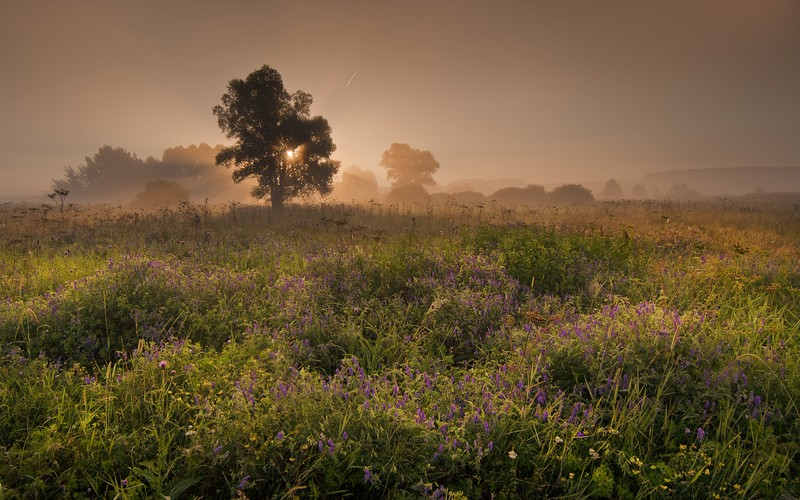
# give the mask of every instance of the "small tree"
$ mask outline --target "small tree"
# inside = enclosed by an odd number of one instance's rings
[[[66,199],[69,194],[69,190],[63,189],[55,189],[53,193],[47,195],[54,203],[59,209],[61,223],[64,221],[64,211]]]
[[[146,163],[134,154],[120,147],[112,147],[104,144],[93,157],[85,156],[85,164],[77,167],[68,166],[64,168],[65,175],[63,179],[53,180],[53,191],[64,190],[70,192],[74,200],[78,202],[92,202],[126,197],[134,193],[137,186],[150,178],[151,171]]]
[[[220,127],[227,137],[236,141],[233,146],[223,148],[216,156],[216,164],[234,168],[233,178],[236,183],[251,177],[259,182],[252,192],[254,197],[269,199],[274,209],[282,207],[286,201],[296,197],[317,193],[325,195],[331,191],[333,179],[340,163],[329,159],[336,148],[331,138],[331,128],[324,118],[310,115],[311,95],[302,91],[290,94],[285,90],[281,76],[277,71],[266,65],[252,73],[244,80],[236,79],[230,81],[227,92],[222,96],[222,104],[212,108]]]
[[[509,205],[519,205],[543,203],[546,199],[547,195],[544,187],[537,185],[531,184],[524,188],[512,187],[501,188],[493,193],[490,198]]]
[[[618,200],[624,198],[624,193],[621,187],[617,181],[613,177],[606,182],[601,193],[601,198],[608,200]]]
[[[436,185],[433,175],[440,167],[439,163],[433,156],[431,152],[411,148],[408,144],[393,143],[388,150],[384,152],[380,164],[386,169],[388,178],[393,180],[392,185],[396,187],[409,184],[428,185]]]
[[[549,197],[555,204],[571,204],[590,203],[594,201],[594,198],[591,191],[580,185],[572,184],[567,184],[556,187],[549,193]]]

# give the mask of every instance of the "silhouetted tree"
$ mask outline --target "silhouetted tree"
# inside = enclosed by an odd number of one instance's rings
[[[609,200],[618,200],[623,198],[624,194],[622,189],[618,182],[615,179],[611,178],[606,183],[601,193],[601,198]]]
[[[309,115],[313,96],[302,91],[289,94],[284,87],[281,75],[275,70],[266,65],[252,73],[244,80],[236,79],[230,81],[227,92],[222,96],[222,104],[212,108],[220,127],[227,137],[237,140],[233,146],[223,148],[216,156],[216,164],[234,168],[233,179],[237,182],[253,177],[259,182],[252,192],[254,197],[269,199],[274,208],[281,208],[287,200],[312,193],[327,194],[331,191],[333,178],[340,164],[329,159],[336,148],[331,138],[331,127],[323,117]]]
[[[555,187],[549,194],[549,198],[556,204],[566,204],[589,203],[593,202],[594,198],[591,191],[582,186],[574,184],[569,184]]]
[[[65,178],[52,181],[54,191],[61,190],[69,191],[77,202],[96,201],[102,199],[108,200],[117,197],[126,197],[132,194],[147,176],[148,170],[145,163],[135,155],[120,147],[114,148],[104,144],[93,157],[85,157],[85,165],[76,167],[69,166],[65,167]]]
[[[150,157],[144,160],[120,147],[102,146],[94,156],[85,158],[85,164],[77,167],[65,167],[65,177],[53,181],[53,189],[71,192],[70,200],[81,202],[119,201],[132,199],[147,182],[158,180],[177,182],[188,189],[199,198],[213,198],[217,201],[226,201],[232,198],[237,200],[246,199],[248,188],[234,184],[228,172],[216,166],[215,159],[216,155],[222,149],[221,145],[213,147],[203,143],[199,145],[179,146],[165,149],[161,159]]]
[[[59,209],[60,219],[63,223],[64,218],[64,214],[66,199],[69,194],[69,191],[65,189],[55,189],[53,193],[47,195],[54,203]]]
[[[428,185],[436,185],[433,174],[439,169],[440,165],[430,152],[411,148],[408,144],[393,143],[383,154],[380,164],[386,169],[388,178],[393,180],[392,185],[396,187],[409,184]]]

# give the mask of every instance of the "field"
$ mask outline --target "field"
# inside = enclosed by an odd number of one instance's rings
[[[503,208],[492,205],[291,205],[280,211],[234,203],[218,207],[190,204],[149,212],[104,207],[2,206],[0,225],[0,497],[247,498],[338,496],[414,498],[796,498],[800,493],[800,225],[797,200],[736,200],[700,202],[618,202],[586,206]]]

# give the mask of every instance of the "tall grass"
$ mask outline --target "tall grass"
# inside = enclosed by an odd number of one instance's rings
[[[192,497],[393,496],[409,498],[558,497],[590,498],[787,497],[800,495],[799,433],[800,217],[788,207],[742,207],[727,201],[716,204],[634,203],[510,210],[494,206],[290,206],[280,213],[258,206],[184,206],[152,212],[129,212],[116,208],[70,210],[62,224],[37,207],[6,207],[2,216],[0,326],[0,495],[34,497]]]

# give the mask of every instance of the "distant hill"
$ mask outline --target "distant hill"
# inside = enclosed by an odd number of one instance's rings
[[[716,168],[667,171],[648,174],[644,176],[643,182],[651,193],[657,191],[663,194],[668,192],[673,186],[682,184],[692,190],[705,195],[737,195],[758,192],[800,192],[800,167],[779,168],[775,167],[740,167],[736,168]]]

